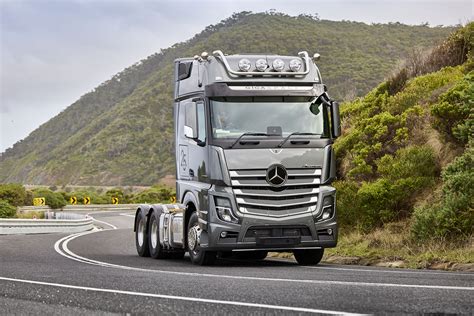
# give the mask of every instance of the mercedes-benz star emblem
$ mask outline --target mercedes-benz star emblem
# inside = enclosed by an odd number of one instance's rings
[[[266,176],[266,180],[270,185],[275,186],[280,186],[286,183],[288,176],[286,169],[284,166],[277,164],[270,166],[267,170]]]

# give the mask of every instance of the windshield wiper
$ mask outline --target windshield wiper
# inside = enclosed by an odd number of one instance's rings
[[[265,133],[250,132],[246,132],[242,134],[241,134],[236,140],[229,148],[229,149],[236,145],[243,137],[248,136],[272,136],[272,135]]]
[[[314,135],[321,136],[322,134],[315,133],[303,132],[294,132],[290,134],[284,139],[284,140],[279,143],[277,147],[280,148],[293,136],[300,135]]]

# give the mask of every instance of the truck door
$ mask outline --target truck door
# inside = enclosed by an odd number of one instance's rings
[[[186,100],[179,103],[178,132],[177,162],[178,180],[190,181],[195,182],[207,182],[207,172],[206,163],[207,159],[206,134],[206,124],[205,105],[203,101],[194,102]],[[196,183],[195,185],[200,186]]]

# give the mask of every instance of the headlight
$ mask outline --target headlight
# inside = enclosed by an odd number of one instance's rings
[[[267,61],[264,59],[258,59],[256,62],[256,69],[259,71],[264,72],[268,67]]]
[[[284,61],[278,58],[273,61],[272,66],[275,71],[280,72],[284,70],[285,65]]]
[[[216,211],[219,218],[225,222],[238,223],[238,219],[233,215],[231,204],[229,199],[220,197],[215,197],[215,199]]]
[[[294,59],[290,61],[289,66],[292,72],[297,72],[301,69],[302,65],[301,61],[297,59]]]
[[[238,66],[240,70],[245,72],[249,71],[251,67],[251,61],[245,58],[239,61]]]
[[[332,196],[326,196],[323,201],[322,212],[320,219],[321,220],[326,220],[332,218],[334,214],[334,197]]]

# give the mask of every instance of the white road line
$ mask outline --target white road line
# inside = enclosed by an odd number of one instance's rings
[[[114,229],[118,229],[115,225],[99,220],[98,220],[93,217],[90,218],[94,219],[92,220],[97,222],[99,223],[107,225],[113,229],[116,230]]]
[[[136,296],[156,298],[185,301],[207,303],[215,304],[239,306],[268,309],[298,312],[323,314],[338,315],[363,315],[359,314],[328,310],[297,307],[274,305],[233,301],[200,298],[196,297],[191,297],[159,294],[138,292],[113,289],[107,289],[70,285],[57,283],[53,283],[29,280],[10,278],[4,277],[0,277],[0,280],[22,283],[56,287],[80,290],[127,295]]]
[[[68,255],[66,254],[62,251],[60,246],[62,242],[69,238],[74,237],[76,237],[88,234],[94,232],[88,232],[84,233],[79,233],[67,236],[62,238],[55,243],[54,248],[56,252],[65,257],[69,259],[83,263],[91,264],[96,265],[100,265],[95,263],[94,263],[84,260],[77,259],[75,256]]]
[[[114,268],[144,272],[184,276],[203,277],[226,279],[251,280],[278,282],[299,283],[319,284],[328,285],[358,286],[377,287],[388,287],[411,288],[446,290],[455,290],[474,291],[474,287],[447,286],[435,285],[404,284],[390,283],[355,282],[349,281],[314,280],[308,279],[296,279],[274,278],[243,276],[237,276],[213,274],[188,272],[178,271],[160,270],[139,268],[114,264],[90,259],[78,255],[73,252],[67,247],[69,242],[83,235],[93,233],[91,232],[70,235],[63,243],[62,246],[67,255],[60,249],[54,249],[60,254],[68,258],[73,257],[78,261],[89,264],[103,266],[103,267]]]
[[[122,213],[118,215],[125,216],[135,218],[135,215],[133,214]]]
[[[427,270],[421,271],[417,271],[409,270],[405,271],[399,270],[388,270],[370,269],[348,268],[332,267],[310,266],[300,266],[300,268],[310,269],[323,270],[349,271],[373,272],[382,273],[389,273],[410,274],[414,274],[437,275],[442,275],[451,276],[453,275],[474,277],[474,273],[461,273],[447,272],[449,271],[443,272],[439,272],[425,271]],[[278,260],[271,260],[274,261],[280,261]]]

